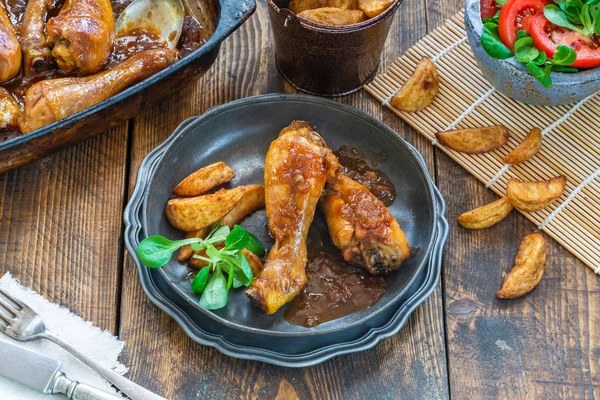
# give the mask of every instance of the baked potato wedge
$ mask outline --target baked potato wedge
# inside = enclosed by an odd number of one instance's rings
[[[464,213],[457,217],[457,222],[466,229],[484,229],[492,226],[504,219],[514,208],[508,199],[506,197],[470,211]]]
[[[338,26],[350,25],[362,22],[366,20],[364,13],[359,10],[348,10],[331,7],[325,7],[312,10],[307,10],[297,14],[300,17],[318,24]]]
[[[358,0],[358,8],[369,18],[373,18],[384,12],[386,10],[394,3],[394,0]]]
[[[216,187],[229,181],[236,176],[232,169],[223,162],[218,162],[202,168],[191,174],[179,183],[175,188],[172,193],[177,196],[184,197],[194,197],[205,193]]]
[[[507,275],[502,286],[501,290],[497,292],[497,297],[503,299],[516,298],[524,295],[532,291],[539,283],[545,271],[546,267],[547,246],[544,237],[539,234],[532,234],[524,237],[520,243],[518,253],[515,260],[515,265]]]
[[[464,153],[471,154],[479,154],[488,152],[498,148],[506,144],[510,137],[510,134],[507,128],[503,126],[492,126],[482,128],[468,129],[440,132],[436,133],[436,137],[441,144],[453,150]]]
[[[254,184],[250,185],[247,185],[243,195],[233,208],[225,215],[221,221],[221,225],[226,225],[231,228],[235,225],[240,223],[245,217],[254,211],[265,206],[265,189],[263,185]]]
[[[400,90],[393,98],[391,102],[392,106],[402,111],[409,112],[417,112],[429,106],[437,95],[439,90],[440,79],[435,64],[427,57],[423,57],[417,66],[411,77],[406,81]]]
[[[561,196],[565,189],[567,180],[565,175],[553,178],[546,181],[534,182],[523,182],[516,178],[512,178],[508,181],[507,190],[507,197],[514,207],[521,211],[528,212],[537,212],[547,207]]]
[[[188,260],[194,253],[193,249],[192,249],[191,245],[185,245],[179,249],[178,254],[178,261],[182,262]],[[204,239],[210,231],[210,227],[206,227],[199,230],[186,233],[185,237],[186,239],[191,238],[200,238]]]
[[[256,255],[247,249],[243,249],[241,252],[246,258],[254,275],[258,274],[262,269],[263,268],[263,264],[260,258]]]
[[[211,225],[220,220],[228,213],[232,210],[242,197],[247,188],[246,186],[241,186],[233,189],[222,189],[217,192],[196,197],[170,199],[167,203],[166,210],[166,216],[170,223],[176,228],[187,232],[196,231]]]
[[[524,162],[534,157],[538,153],[541,148],[542,144],[542,133],[541,129],[537,128],[533,128],[526,137],[521,144],[520,144],[507,155],[504,159],[504,163],[509,164],[519,164]]]
[[[358,9],[358,0],[293,0],[289,2],[288,8],[296,14],[298,14],[304,11],[317,9],[320,8],[331,7],[350,10],[354,10]]]

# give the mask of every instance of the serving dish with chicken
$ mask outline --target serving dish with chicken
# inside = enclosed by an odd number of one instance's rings
[[[12,169],[107,129],[133,116],[144,105],[176,91],[184,84],[205,72],[216,57],[221,41],[237,28],[255,9],[254,1],[212,0],[166,0],[158,2],[147,0],[28,0],[9,0],[0,5],[0,43],[3,49],[0,55],[0,171]]]
[[[385,131],[369,116],[355,116],[356,110],[326,100],[300,95],[273,95],[241,100],[221,107],[185,124],[175,135],[149,175],[137,183],[144,187],[140,224],[142,231],[137,245],[127,244],[138,262],[155,257],[141,239],[151,237],[155,246],[167,244],[170,253],[151,269],[139,263],[140,268],[160,276],[163,282],[200,315],[227,328],[261,335],[299,337],[365,328],[367,321],[400,311],[397,302],[410,292],[420,272],[428,266],[437,242],[439,212],[434,189],[427,172],[414,151],[389,130]],[[242,229],[264,244],[264,250],[244,254],[248,265],[245,273],[236,243],[244,236]],[[210,191],[199,194],[199,182],[212,182]],[[241,201],[247,213],[233,212]],[[241,200],[250,192],[255,192],[253,201]],[[239,257],[240,264],[219,261]],[[171,240],[162,244],[155,241],[158,236]],[[192,144],[202,140],[202,151]],[[227,292],[225,300],[215,293]],[[183,245],[202,244],[191,249]]]

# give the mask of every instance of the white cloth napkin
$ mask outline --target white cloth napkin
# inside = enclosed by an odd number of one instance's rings
[[[40,314],[48,328],[54,331],[67,341],[84,351],[94,359],[122,375],[127,372],[127,368],[117,360],[121,352],[124,344],[110,333],[94,326],[91,321],[86,321],[64,308],[50,302],[40,295],[33,291],[20,285],[10,274],[6,273],[0,280],[0,287],[26,304]],[[0,339],[5,340],[32,351],[57,359],[63,363],[62,367],[69,378],[115,394],[117,393],[106,380],[62,348],[47,340],[42,339],[29,342],[16,342],[0,332]],[[67,399],[61,395],[54,396],[42,394],[34,390],[0,376],[0,399],[5,400],[36,400]]]

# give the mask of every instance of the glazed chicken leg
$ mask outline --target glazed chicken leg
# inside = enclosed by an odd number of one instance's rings
[[[154,74],[175,62],[178,58],[178,51],[174,49],[158,49],[141,52],[131,57],[118,66],[91,76],[79,78],[64,78],[41,81],[28,88],[24,101],[24,108],[19,119],[19,126],[22,133],[26,133],[66,117],[91,106],[116,94],[128,87]]]
[[[52,6],[52,0],[28,0],[21,24],[21,45],[23,53],[23,63],[25,75],[31,75],[54,69],[56,65],[51,53],[51,46],[47,39],[45,31],[45,17],[47,12]]]
[[[267,154],[265,166],[265,204],[270,229],[275,239],[275,243],[262,270],[245,293],[263,310],[268,314],[273,314],[283,305],[293,299],[305,285],[307,281],[305,270],[307,259],[306,239],[309,227],[313,219],[316,207],[327,178],[333,178],[338,166],[337,159],[322,139],[307,122],[294,121],[291,125],[281,131],[279,138],[272,143]]]
[[[367,269],[372,275],[384,275],[398,268],[410,255],[410,246],[404,233],[397,222],[384,204],[367,189],[359,183],[344,175],[340,174],[337,182],[328,191],[322,201],[321,206],[325,216],[333,243],[342,251],[342,255],[345,261]]]
[[[56,58],[58,66],[67,73],[77,70],[85,74],[98,72],[107,62],[113,47],[114,31],[114,17],[110,0],[67,0],[58,15],[50,19],[47,24],[48,41],[53,45],[52,55]]]
[[[0,82],[5,82],[17,75],[20,70],[22,57],[21,48],[16,36],[15,30],[8,16],[5,8],[3,4],[0,4]]]

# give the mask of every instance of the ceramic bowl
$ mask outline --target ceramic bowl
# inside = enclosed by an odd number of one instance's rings
[[[551,88],[546,88],[537,81],[529,72],[524,64],[518,62],[513,58],[502,60],[494,59],[488,55],[481,45],[481,37],[483,26],[480,15],[480,0],[466,0],[465,26],[470,45],[477,62],[484,76],[497,90],[511,98],[528,104],[550,106],[572,104],[600,91],[600,67],[572,74],[552,72],[553,84]]]

